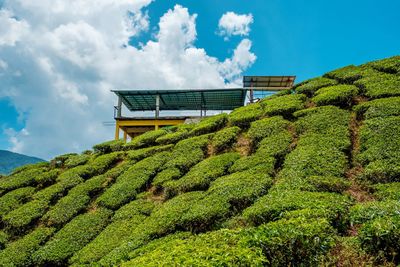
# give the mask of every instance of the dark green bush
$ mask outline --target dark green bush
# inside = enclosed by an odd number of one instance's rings
[[[24,228],[34,221],[42,216],[45,212],[48,207],[48,203],[44,201],[37,200],[33,200],[25,204],[3,216],[3,220],[8,227],[13,228],[17,230],[21,230],[18,228]]]
[[[311,100],[318,106],[331,105],[344,106],[348,106],[352,104],[354,98],[358,93],[358,88],[353,85],[334,85],[336,86],[325,87],[320,89],[316,91],[315,96]]]
[[[331,128],[327,134],[310,133],[306,133],[301,136],[297,143],[298,147],[302,147],[306,146],[313,147],[318,147],[326,149],[330,149],[335,148],[338,150],[345,152],[350,150],[351,146],[351,142],[348,128],[342,127],[335,128]]]
[[[33,195],[33,199],[44,201],[49,203],[53,201],[64,194],[67,190],[83,182],[84,180],[79,176],[74,174],[72,175],[64,175],[60,181],[39,191],[38,191]]]
[[[168,150],[172,149],[173,145],[166,145],[162,146],[156,146],[145,148],[134,150],[127,152],[127,158],[134,162],[136,162],[148,157],[149,157],[157,153],[165,151],[170,151]]]
[[[393,216],[400,214],[400,202],[396,200],[390,200],[386,201],[372,201],[363,203],[359,203],[350,208],[350,222],[353,224],[361,224],[380,217]]]
[[[279,115],[290,118],[295,111],[303,109],[306,98],[306,96],[302,94],[290,94],[292,95],[287,95],[279,97],[273,98],[267,98],[260,102],[264,110],[264,114],[268,116],[272,116]]]
[[[396,73],[400,73],[400,56],[396,56],[388,58],[381,60],[379,60],[367,63],[366,65],[369,66],[373,67],[373,68],[383,72],[395,74]]]
[[[249,138],[254,142],[252,143],[257,143],[262,140],[262,139],[279,133],[287,129],[290,124],[290,122],[284,119],[280,116],[274,116],[276,117],[267,118],[253,122],[252,122],[249,130],[247,134]]]
[[[219,131],[214,135],[212,139],[211,144],[213,148],[216,153],[223,151],[232,147],[232,146],[236,141],[241,130],[239,127],[235,126],[231,127],[229,127]]]
[[[370,119],[378,117],[400,116],[400,97],[389,97],[391,98],[386,98],[373,100],[368,102],[364,102],[354,107],[354,109],[357,113],[360,118],[363,115],[366,119]]]
[[[330,79],[322,77],[318,77],[318,78],[311,79],[307,81],[296,87],[295,88],[296,92],[305,94],[310,97],[319,89],[325,87],[332,86],[337,84],[337,81]]]
[[[274,157],[282,157],[288,153],[289,151],[290,146],[292,142],[293,138],[289,131],[282,131],[282,132],[272,135],[261,140],[261,141],[258,148],[256,153],[261,155]]]
[[[67,259],[73,255],[73,254],[81,249],[100,233],[107,224],[112,213],[111,211],[104,209],[97,209],[97,210],[84,214],[78,216],[66,225],[59,231],[43,246],[33,254],[36,264],[41,265],[47,264],[52,265],[56,265],[65,264]]]
[[[156,186],[161,186],[166,182],[179,179],[182,175],[181,171],[177,168],[173,167],[170,167],[158,173],[154,179],[152,184]]]
[[[351,184],[351,182],[343,178],[334,177],[328,176],[312,176],[307,179],[311,185],[315,187],[317,191],[332,192],[341,193],[349,188]]]
[[[152,201],[140,199],[132,201],[131,202],[123,206],[115,212],[114,216],[112,218],[113,221],[123,220],[130,219],[135,216],[142,215],[149,216],[152,212],[155,207],[155,205]]]
[[[124,147],[125,150],[138,149],[136,148],[146,147],[154,145],[156,145],[156,140],[167,133],[167,131],[163,129],[159,129],[161,130],[156,130],[147,132],[136,137],[131,140],[131,142],[125,144]]]
[[[267,174],[272,174],[274,170],[275,162],[276,162],[275,158],[257,152],[257,153],[254,154],[249,156],[243,157],[238,160],[231,166],[229,170],[231,173],[236,172],[243,171],[249,169],[255,168],[259,166],[263,166],[266,171]]]
[[[196,124],[189,134],[192,135],[196,136],[209,133],[214,132],[222,128],[226,125],[228,119],[228,115],[225,113],[221,113],[223,114],[216,115],[202,119],[198,124]]]
[[[229,124],[233,126],[237,126],[243,128],[247,128],[250,124],[250,123],[259,119],[260,119],[264,112],[261,105],[258,103],[253,103],[255,104],[250,104],[243,107],[238,108],[232,111],[229,115]]]
[[[330,72],[323,75],[323,77],[329,78],[331,79],[335,79],[342,83],[349,84],[351,84],[356,81],[375,72],[374,70],[365,66],[363,67],[357,67],[353,65],[349,65],[349,66],[344,67]]]
[[[77,166],[85,164],[90,158],[90,155],[84,154],[80,155],[75,155],[68,157],[69,158],[65,161],[64,166],[68,168],[72,168]]]
[[[47,170],[50,165],[48,162],[37,162],[39,163],[28,164],[18,167],[14,168],[11,174],[12,175],[14,175],[23,171],[26,171],[36,169],[45,169]]]
[[[101,143],[94,146],[93,147],[94,152],[97,153],[105,154],[108,153],[122,150],[125,143],[125,141],[121,139],[117,140],[113,140]]]
[[[400,76],[391,74],[381,73],[375,73],[359,80],[354,83],[365,91],[365,95],[371,98],[380,98],[394,96],[400,96]]]
[[[263,253],[267,260],[269,266],[317,266],[323,255],[325,255],[334,244],[334,236],[335,232],[325,219],[308,220],[301,217],[287,220],[283,219],[278,221],[269,223],[249,231],[249,236],[242,241],[248,246],[262,249]]]
[[[156,139],[156,142],[159,144],[173,144],[179,141],[188,137],[189,135],[189,131],[187,131],[181,130],[183,131],[178,131],[170,133],[168,133]]]
[[[49,236],[51,236],[55,229],[53,228],[38,227],[35,230],[19,239],[9,244],[4,250],[0,251],[0,266],[33,266],[32,254],[47,240]]]
[[[379,199],[384,200],[389,199],[396,200],[400,200],[400,182],[394,182],[396,183],[378,184],[373,187],[374,191],[375,189],[374,195],[378,197]]]
[[[0,231],[0,250],[4,249],[5,246],[9,239],[9,235],[5,232],[1,230]]]
[[[17,189],[16,189],[4,195],[0,198],[0,217],[17,208],[20,206],[34,194],[35,188],[33,187],[25,187]]]
[[[29,168],[21,170],[16,173],[9,176],[3,177],[0,181],[0,191],[8,191],[22,187],[36,184],[36,177],[40,177],[41,176],[46,175],[47,168],[43,167],[39,167],[41,168]]]

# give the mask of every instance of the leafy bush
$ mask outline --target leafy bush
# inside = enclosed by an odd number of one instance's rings
[[[218,130],[222,128],[226,125],[228,117],[229,116],[225,113],[221,113],[223,114],[216,115],[202,119],[198,124],[196,124],[189,134],[191,135],[195,135],[196,136],[213,132]]]
[[[400,73],[400,56],[396,56],[388,58],[381,60],[373,61],[366,64],[368,66],[370,66],[379,71],[395,74],[396,73]]]
[[[326,73],[326,74],[322,76],[324,77],[338,80],[340,83],[351,84],[356,81],[362,78],[363,77],[370,75],[371,73],[375,73],[375,71],[365,66],[363,67],[357,67],[353,65],[350,65],[345,67]]]
[[[169,151],[173,146],[174,145],[166,145],[162,146],[156,146],[145,148],[134,150],[129,151],[127,154],[127,158],[134,162],[136,162],[148,157],[149,157],[157,153],[165,151]]]
[[[76,217],[53,236],[47,243],[34,253],[35,263],[41,265],[47,264],[58,265],[63,263],[76,252],[80,250],[102,231],[102,230],[107,224],[112,213],[111,211],[104,209],[99,209]]]
[[[8,191],[22,187],[36,184],[36,180],[35,177],[46,175],[47,168],[39,167],[41,168],[29,168],[21,170],[16,173],[9,176],[3,177],[5,178],[0,179],[0,191]]]
[[[235,126],[231,127],[229,127],[219,131],[213,136],[211,144],[215,152],[220,152],[225,150],[231,147],[236,141],[238,137],[238,135],[241,130],[239,127]]]
[[[108,153],[122,150],[125,143],[125,141],[121,139],[117,140],[113,140],[101,143],[94,146],[93,147],[94,152],[97,153],[105,154]]]
[[[6,194],[0,198],[0,217],[17,208],[20,206],[34,194],[35,188],[33,187],[24,187],[22,188],[16,189]]]
[[[45,212],[48,207],[48,203],[44,201],[36,200],[32,200],[34,201],[29,202],[10,212],[3,217],[4,221],[8,227],[14,228],[20,230],[17,228],[23,228],[27,226],[36,219],[40,218]]]
[[[267,172],[265,173],[271,174],[273,173],[276,160],[272,157],[267,156],[262,153],[256,153],[254,154],[249,156],[243,157],[238,160],[231,166],[229,170],[231,173],[236,172],[243,171],[248,169],[255,168],[261,165],[262,165]]]
[[[267,260],[269,266],[317,266],[322,256],[325,255],[334,244],[334,236],[335,232],[325,219],[308,220],[301,217],[287,220],[282,219],[278,221],[269,223],[259,227],[254,230],[250,230],[249,236],[243,242],[248,246],[262,249],[263,253]]]
[[[221,176],[225,174],[229,168],[240,156],[236,153],[227,153],[216,156],[210,157],[199,163],[195,166],[184,176],[178,180],[170,181],[163,184],[168,195],[196,190],[204,190],[209,186],[210,182]]]
[[[396,200],[400,200],[400,182],[395,182],[397,183],[379,184],[378,184],[373,187],[375,191],[374,194],[376,196],[380,199],[382,200],[389,199]]]
[[[400,97],[391,97],[389,98],[378,99],[367,102],[362,103],[354,107],[354,109],[361,118],[363,114],[366,119],[370,119],[378,117],[400,116]]]
[[[258,103],[253,103],[255,104],[250,104],[243,107],[238,108],[232,111],[229,115],[229,124],[233,126],[237,126],[243,128],[247,128],[250,124],[250,123],[259,119],[260,119],[264,112],[260,104]]]
[[[253,122],[252,122],[248,132],[247,134],[249,138],[251,138],[254,143],[257,143],[263,139],[263,138],[268,137],[283,131],[289,126],[290,122],[286,120],[285,120],[280,116],[274,116],[276,117],[267,118]]]
[[[338,127],[335,129],[333,128],[329,129],[329,134],[310,133],[306,133],[301,136],[297,143],[298,147],[306,147],[304,146],[313,147],[319,147],[325,149],[336,149],[345,152],[349,151],[351,147],[351,142],[348,129],[344,127]]]
[[[80,176],[73,174],[75,175],[64,175],[60,181],[39,191],[36,192],[32,197],[33,199],[47,202],[49,203],[53,201],[64,194],[67,190],[83,182],[83,180]]]
[[[157,138],[156,141],[159,144],[173,144],[179,141],[188,137],[189,136],[189,132],[187,131],[175,131],[177,132],[168,133],[162,136]]]
[[[35,229],[35,230],[19,239],[9,244],[4,250],[0,251],[0,266],[29,266],[33,265],[32,255],[36,250],[40,248],[41,244],[47,240],[49,236],[51,236],[55,229],[53,228],[39,227]]]
[[[311,97],[318,89],[325,87],[332,86],[337,84],[337,81],[330,79],[322,77],[318,77],[318,78],[311,79],[307,81],[296,87],[295,88],[296,92],[299,93],[306,94],[306,95]]]
[[[328,176],[312,176],[308,178],[309,183],[315,187],[317,191],[332,192],[340,193],[346,190],[350,187],[351,183],[347,180],[343,178],[334,177]]]
[[[77,166],[85,164],[90,158],[90,155],[84,154],[80,155],[75,155],[68,157],[69,158],[65,161],[64,166],[68,168],[72,168]]]
[[[306,96],[302,94],[292,94],[274,98],[267,98],[260,102],[264,110],[264,114],[268,116],[281,115],[285,117],[289,117],[290,118],[295,111],[299,110],[304,108],[304,103],[306,99]]]
[[[333,86],[322,88],[315,92],[315,96],[311,100],[318,106],[328,105],[347,106],[351,105],[353,99],[358,93],[358,88],[353,85],[336,85]]]
[[[361,224],[374,219],[381,217],[392,216],[400,214],[400,202],[395,200],[390,200],[388,201],[374,201],[356,204],[350,210],[350,222],[353,224]]]
[[[156,186],[161,186],[166,182],[179,179],[182,175],[181,171],[177,168],[173,167],[170,167],[158,173],[154,179],[152,184]]]
[[[163,129],[159,129],[161,130],[156,130],[147,132],[136,137],[131,140],[131,142],[125,144],[124,147],[125,150],[137,149],[138,148],[151,146],[156,144],[156,140],[167,133],[167,131]]]
[[[400,96],[400,76],[391,74],[381,73],[375,73],[370,75],[355,82],[355,84],[361,88],[365,91],[365,95],[371,98],[380,98],[394,96]]]
[[[278,158],[282,157],[288,153],[289,152],[289,148],[292,142],[293,138],[289,131],[283,131],[270,136],[269,136],[261,140],[261,141],[258,148],[256,153],[264,156],[267,157],[269,156]]]
[[[114,216],[112,218],[113,221],[124,220],[130,219],[135,216],[142,215],[149,216],[155,207],[155,204],[151,201],[140,199],[132,201],[131,202],[123,206],[115,212]]]

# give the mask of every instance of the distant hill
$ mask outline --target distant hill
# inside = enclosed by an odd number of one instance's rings
[[[27,164],[31,164],[39,162],[43,162],[44,160],[39,158],[27,156],[25,155],[12,152],[4,150],[0,150],[0,174],[9,174],[14,168],[22,166]]]

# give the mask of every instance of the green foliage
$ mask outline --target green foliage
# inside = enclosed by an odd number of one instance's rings
[[[5,178],[0,179],[0,191],[8,191],[22,187],[36,184],[36,177],[42,177],[40,176],[46,175],[47,168],[41,167],[37,168],[36,167],[32,168],[29,168],[23,169],[9,176],[3,177]]]
[[[375,219],[363,225],[361,229],[360,228],[359,239],[361,240],[362,246],[366,251],[373,254],[378,255],[382,253],[386,257],[388,261],[392,261],[396,264],[398,264],[400,260],[399,256],[400,246],[400,215],[389,217],[384,217]]]
[[[371,74],[376,72],[372,69],[366,66],[362,67],[358,67],[353,65],[349,65],[349,66],[344,67],[330,72],[325,74],[323,77],[324,77],[337,80],[341,83],[347,84],[351,84],[356,81]]]
[[[264,155],[265,157],[269,156],[273,157],[280,158],[287,154],[289,152],[289,148],[292,142],[293,138],[289,131],[282,131],[282,132],[274,134],[263,139],[261,141],[258,148],[256,153],[259,154]]]
[[[283,131],[289,126],[290,122],[286,120],[285,120],[280,116],[274,116],[274,117],[262,119],[251,123],[250,129],[249,130],[247,134],[249,138],[251,138],[254,143],[257,143],[263,139],[263,138],[268,137]]]
[[[4,249],[5,245],[8,241],[9,239],[9,235],[5,232],[1,230],[0,231],[0,250]]]
[[[229,127],[216,132],[212,139],[211,144],[215,152],[219,152],[223,151],[232,147],[232,146],[236,141],[241,130],[239,127],[235,126],[231,127]]]
[[[113,140],[101,143],[94,146],[93,147],[94,152],[104,154],[122,150],[125,143],[125,141],[121,139],[117,140]]]
[[[274,98],[267,98],[260,102],[264,110],[264,114],[268,116],[282,115],[282,116],[290,118],[295,111],[300,110],[304,108],[304,103],[306,99],[306,96],[302,94],[294,94],[290,95],[287,95]]]
[[[325,219],[308,220],[300,217],[300,218],[285,220],[284,219],[274,222],[269,223],[259,227],[254,230],[250,230],[249,237],[244,239],[245,244],[252,247],[261,248],[269,266],[317,266],[322,255],[325,255],[334,244],[333,236],[335,232]]]
[[[173,144],[179,141],[188,137],[189,136],[189,132],[187,131],[175,131],[177,132],[168,133],[156,139],[156,142],[159,144]]]
[[[383,200],[390,199],[395,200],[399,200],[400,202],[400,182],[394,182],[396,183],[378,184],[373,187],[375,191],[374,194],[376,196],[380,199]]]
[[[158,173],[154,179],[152,184],[156,186],[161,186],[166,182],[179,179],[182,175],[181,171],[177,168],[173,167],[170,167]]]
[[[395,74],[396,73],[400,73],[400,56],[396,56],[388,58],[381,60],[373,61],[366,64],[368,66],[370,66],[379,71]]]
[[[71,156],[65,161],[64,166],[68,168],[72,168],[77,166],[85,164],[90,158],[90,155],[84,154],[80,155],[73,155]]]
[[[132,201],[131,202],[123,206],[115,212],[114,216],[112,218],[113,221],[124,220],[130,219],[135,216],[146,215],[144,216],[149,216],[152,212],[155,207],[154,203],[150,201],[141,199],[136,200]]]
[[[353,224],[361,224],[380,217],[392,216],[400,214],[400,202],[395,200],[390,200],[386,201],[374,201],[356,204],[350,210],[350,222]]]
[[[124,149],[127,150],[135,149],[143,147],[148,147],[154,145],[156,145],[156,140],[167,133],[167,131],[163,129],[159,129],[161,130],[156,130],[147,132],[136,137],[131,140],[131,142],[127,143],[124,145]]]
[[[27,203],[14,210],[3,216],[3,220],[8,227],[13,228],[21,230],[17,228],[23,228],[27,226],[36,219],[40,218],[45,212],[48,207],[48,203],[44,201],[36,200]]]
[[[196,136],[209,133],[216,131],[220,129],[226,125],[228,118],[228,116],[225,112],[221,114],[208,117],[207,117],[203,119],[197,124],[194,127],[190,132],[189,134],[192,135]]]
[[[232,164],[240,157],[237,153],[226,153],[216,156],[210,157],[199,163],[195,166],[184,176],[178,180],[170,181],[163,184],[168,195],[185,192],[197,190],[205,190],[209,185],[212,181],[219,177],[224,175]]]
[[[33,187],[24,187],[22,188],[16,189],[6,194],[0,198],[0,217],[17,208],[20,206],[34,194],[35,188]]]
[[[232,111],[229,115],[229,124],[233,126],[237,126],[243,128],[247,128],[250,124],[252,122],[257,120],[261,118],[264,112],[261,105],[258,103],[253,103],[255,104],[250,104],[243,107],[238,108]]]
[[[358,80],[355,84],[360,87],[365,91],[365,95],[371,98],[380,98],[394,96],[400,96],[400,76],[391,74],[381,73],[375,73]]]
[[[353,99],[358,93],[358,88],[353,85],[337,85],[333,86],[322,88],[315,92],[315,96],[311,100],[318,106],[331,105],[342,106],[348,106],[352,104]]]
[[[33,265],[32,255],[36,250],[40,248],[41,244],[45,242],[48,238],[54,232],[54,228],[39,227],[35,229],[35,230],[19,239],[9,244],[4,250],[0,251],[0,266],[29,266]]]
[[[354,107],[354,109],[357,113],[360,118],[363,115],[366,119],[370,119],[374,118],[381,117],[400,116],[400,97],[393,97],[389,98],[386,98],[373,100],[368,102],[364,102]]]
[[[256,168],[261,165],[266,171],[266,173],[271,174],[273,173],[276,160],[272,157],[270,157],[258,152],[254,154],[249,156],[243,157],[236,161],[229,170],[231,173],[236,172],[242,171],[253,168]]]
[[[310,184],[314,186],[317,191],[332,192],[341,193],[349,188],[351,184],[351,182],[343,178],[334,177],[328,176],[312,176],[307,179]]]
[[[109,188],[97,199],[97,203],[108,208],[114,209],[118,208],[124,204],[134,199],[136,196],[144,187],[155,175],[160,168],[164,165],[169,156],[169,152],[162,152],[150,157],[145,159],[135,164],[131,167],[123,174],[117,178],[116,182]]]
[[[156,146],[145,148],[134,150],[127,152],[127,158],[134,162],[136,162],[148,157],[149,157],[157,153],[170,150],[173,146],[174,145],[166,145],[162,146]]]
[[[47,264],[54,265],[64,264],[68,258],[81,249],[100,233],[107,224],[112,213],[111,211],[104,209],[99,209],[76,217],[53,236],[47,243],[34,253],[35,263],[41,265]]]
[[[295,88],[296,92],[299,93],[306,94],[307,96],[311,96],[319,89],[325,87],[332,86],[337,84],[337,81],[330,79],[322,77],[317,77],[319,78],[314,78],[307,81],[296,87]]]

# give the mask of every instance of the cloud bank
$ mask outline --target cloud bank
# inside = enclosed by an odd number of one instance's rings
[[[239,36],[245,36],[249,35],[250,30],[250,26],[253,22],[253,18],[252,14],[244,14],[240,15],[233,12],[227,12],[220,18],[218,26],[220,35],[225,36],[226,40],[228,40],[230,36],[238,35]]]
[[[7,26],[0,29],[0,96],[9,98],[25,122],[25,127],[20,132],[13,129],[4,129],[12,145],[11,150],[41,157],[48,159],[60,153],[77,152],[90,148],[94,144],[113,138],[113,129],[102,125],[102,121],[110,121],[113,114],[112,108],[116,99],[109,90],[116,88],[202,88],[237,86],[241,73],[255,61],[256,57],[251,51],[251,41],[245,38],[238,44],[232,56],[221,61],[208,55],[205,49],[195,46],[196,36],[196,14],[191,14],[187,8],[177,5],[165,13],[159,20],[159,29],[154,39],[136,47],[129,45],[129,39],[149,30],[149,19],[146,9],[152,0],[104,0],[95,2],[83,0],[45,0],[37,1],[12,0],[5,1],[0,11],[0,23]]]

